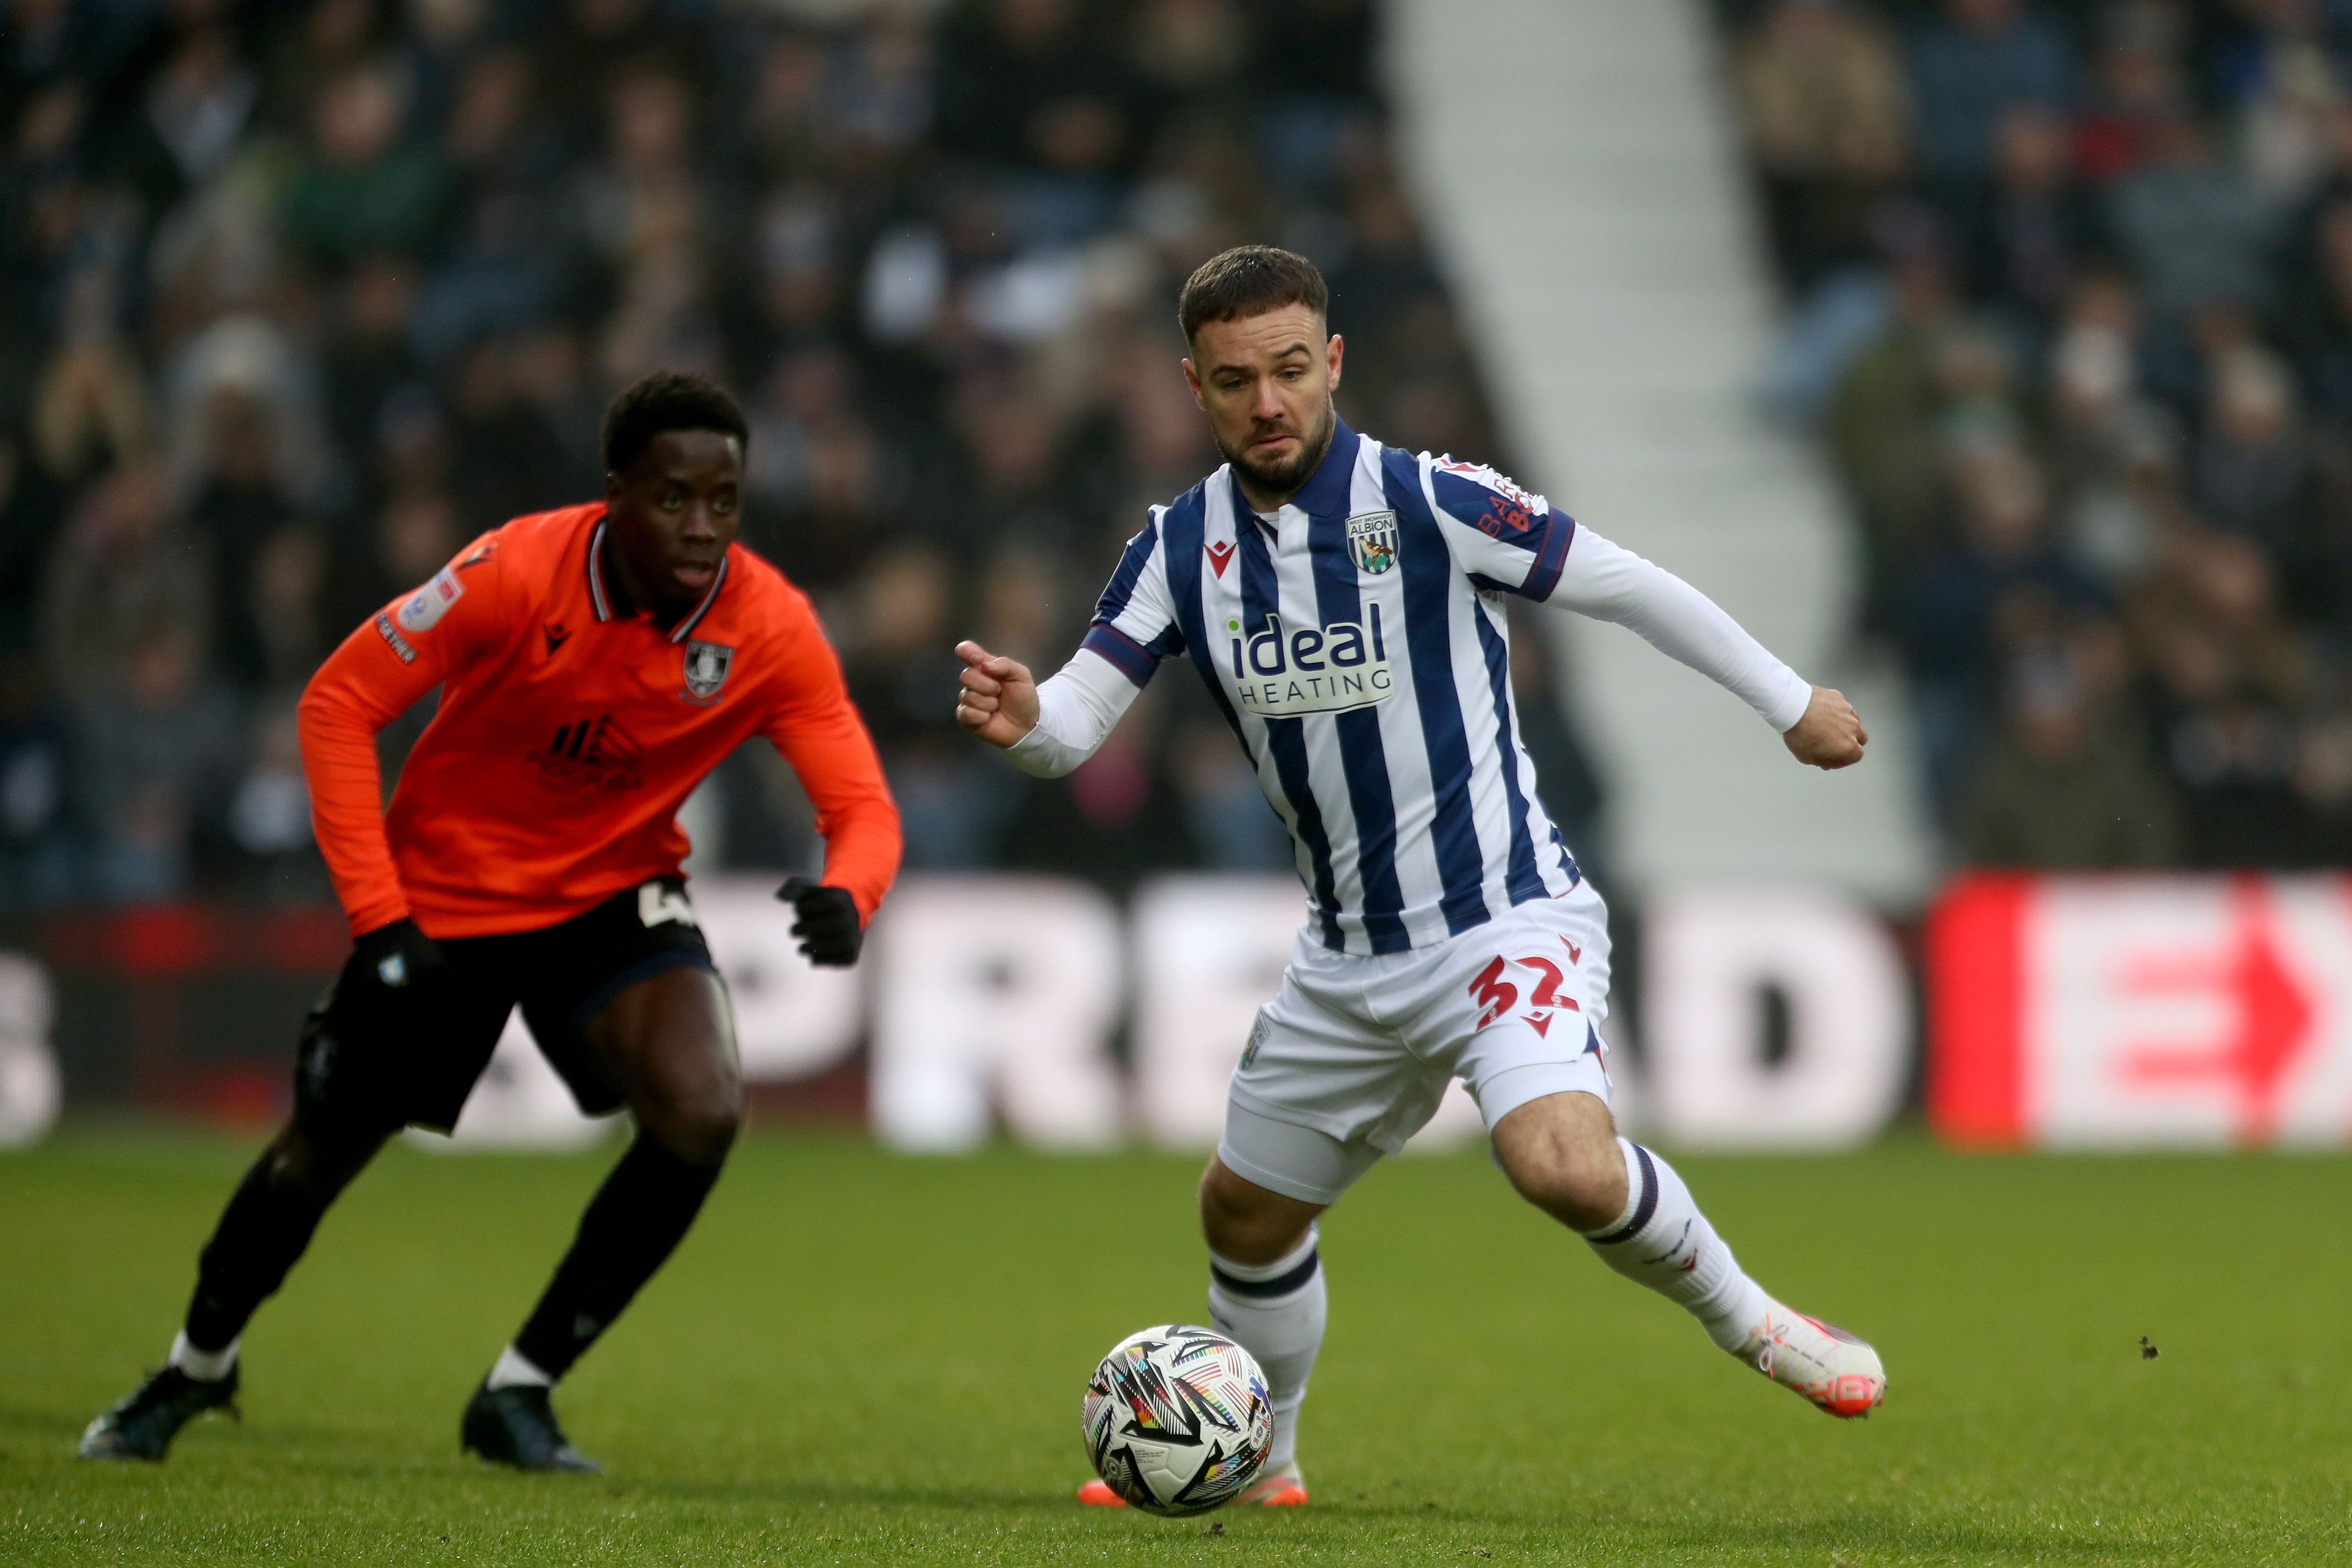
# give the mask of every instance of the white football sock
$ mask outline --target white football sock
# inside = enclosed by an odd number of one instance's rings
[[[1263,1265],[1240,1264],[1212,1254],[1212,1281],[1208,1297],[1212,1326],[1250,1352],[1266,1376],[1275,1430],[1265,1469],[1270,1472],[1295,1460],[1297,1415],[1327,1328],[1328,1296],[1318,1249],[1318,1229],[1311,1224],[1303,1240],[1286,1256]]]
[[[1771,1298],[1740,1270],[1728,1245],[1718,1237],[1676,1172],[1656,1155],[1622,1137],[1618,1140],[1628,1167],[1629,1195],[1626,1209],[1612,1224],[1584,1235],[1595,1252],[1616,1271],[1677,1302],[1697,1317],[1717,1346],[1736,1354],[1761,1322]]]
[[[492,1390],[511,1386],[525,1385],[551,1387],[556,1380],[509,1344],[486,1377],[486,1385]]]
[[[241,1342],[241,1335],[218,1352],[207,1352],[195,1348],[184,1329],[175,1335],[167,1362],[191,1379],[206,1382],[218,1382],[227,1377],[235,1368]]]

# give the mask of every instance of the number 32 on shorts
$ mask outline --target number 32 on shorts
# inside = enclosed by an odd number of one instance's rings
[[[1576,998],[1559,993],[1567,972],[1551,956],[1538,953],[1507,958],[1498,956],[1491,960],[1468,985],[1469,995],[1485,1010],[1475,1028],[1481,1031],[1519,1006],[1520,986],[1506,976],[1515,967],[1534,977],[1528,998],[1528,1011],[1519,1016],[1540,1035],[1547,1035],[1556,1009],[1582,1011]],[[1580,960],[1579,950],[1560,938],[1571,965]]]

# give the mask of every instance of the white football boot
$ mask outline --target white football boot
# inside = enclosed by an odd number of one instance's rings
[[[1873,1346],[1843,1330],[1792,1310],[1776,1301],[1769,1301],[1766,1317],[1735,1354],[1777,1383],[1794,1391],[1827,1413],[1843,1418],[1864,1416],[1883,1400],[1887,1382],[1881,1360]]]

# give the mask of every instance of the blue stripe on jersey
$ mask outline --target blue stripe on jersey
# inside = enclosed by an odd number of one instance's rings
[[[1279,783],[1293,810],[1297,840],[1307,850],[1312,870],[1312,889],[1327,947],[1345,951],[1345,937],[1337,919],[1339,908],[1329,840],[1312,786],[1301,718],[1262,717]],[[1242,579],[1244,630],[1255,631],[1279,611],[1278,581],[1264,531],[1255,522],[1234,481],[1234,497]]]
[[[1113,620],[1126,610],[1160,540],[1160,526],[1149,520],[1144,528],[1127,544],[1119,564],[1098,601],[1095,618],[1097,624]]]
[[[1213,664],[1216,640],[1209,635],[1203,616],[1200,572],[1205,533],[1205,481],[1202,482],[1162,511],[1160,521],[1166,580],[1175,618],[1173,632],[1180,648],[1189,648],[1208,693],[1255,768],[1257,758],[1251,753],[1246,735]]]
[[[1147,685],[1157,667],[1157,657],[1145,646],[1108,623],[1097,623],[1089,629],[1081,644],[1111,663],[1139,688]]]
[[[1501,763],[1501,775],[1509,806],[1509,845],[1507,886],[1513,905],[1550,897],[1536,862],[1533,843],[1528,829],[1528,805],[1521,790],[1517,764],[1519,756],[1511,718],[1507,647],[1482,609],[1474,609],[1473,617],[1487,671],[1496,713],[1497,754]]]
[[[1405,618],[1416,706],[1423,728],[1435,801],[1433,839],[1444,887],[1440,906],[1452,935],[1469,929],[1491,918],[1483,893],[1484,867],[1471,793],[1473,768],[1465,720],[1454,682],[1449,619],[1454,565],[1449,548],[1422,494],[1418,464],[1409,454],[1384,448],[1381,465],[1384,493],[1401,525],[1400,561],[1404,576]]]
[[[1412,943],[1402,917],[1404,900],[1395,863],[1397,821],[1378,707],[1365,707],[1332,716],[1357,834],[1364,929],[1375,954],[1409,950]],[[1318,618],[1324,626],[1364,620],[1358,573],[1345,538],[1347,496],[1339,495],[1339,510],[1309,517]]]

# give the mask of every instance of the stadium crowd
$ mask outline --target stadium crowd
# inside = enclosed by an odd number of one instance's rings
[[[1151,868],[1286,866],[1285,836],[1193,682],[1160,681],[1104,753],[1066,781],[1029,781],[960,734],[950,716],[959,633],[1050,668],[1073,646],[1125,537],[1217,460],[1176,371],[1175,283],[1227,244],[1269,238],[1315,256],[1332,280],[1334,327],[1351,337],[1343,413],[1393,442],[1491,459],[1495,441],[1473,363],[1391,165],[1367,0],[1002,0],[861,7],[744,0],[7,0],[0,78],[5,316],[0,324],[0,909],[203,894],[278,901],[330,896],[311,841],[291,706],[314,664],[364,614],[509,516],[600,496],[596,422],[610,392],[655,366],[709,371],[741,392],[754,423],[745,537],[815,596],[905,810],[911,870],[1013,866],[1079,872],[1117,885]],[[807,856],[805,808],[773,754],[756,745],[733,758],[689,812],[703,863],[793,864]],[[1533,703],[1549,779],[1571,822],[1592,803],[1589,777],[1551,704]],[[385,738],[391,762],[424,718],[414,714]]]
[[[1791,315],[1769,388],[1781,412],[1817,429],[1852,497],[1867,540],[1866,629],[1899,650],[1910,675],[1933,808],[1961,862],[2023,866],[2306,866],[2352,862],[2352,7],[2338,0],[1717,0],[1727,32],[1726,67]]]

